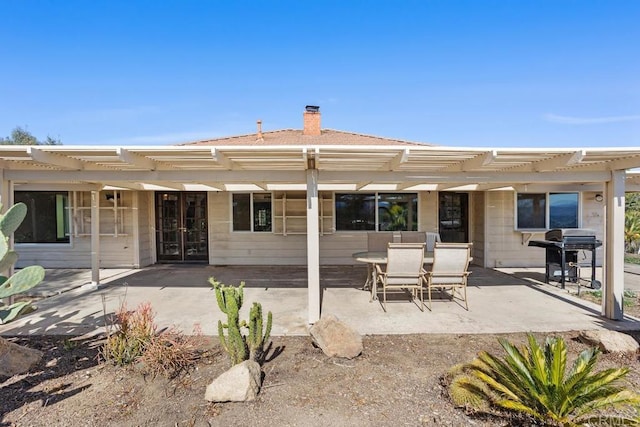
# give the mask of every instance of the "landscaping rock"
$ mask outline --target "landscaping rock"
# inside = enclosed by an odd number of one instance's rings
[[[17,345],[2,338],[0,338],[0,378],[5,377],[10,377],[27,372],[31,368],[40,361],[43,355],[41,351]]]
[[[356,357],[362,353],[363,349],[363,344],[361,335],[356,331],[332,315],[324,316],[310,328],[310,334],[314,343],[329,357],[339,357],[351,359]]]
[[[254,400],[259,392],[261,385],[261,370],[260,366],[256,361],[248,360],[236,365],[222,374],[206,387],[205,400],[213,402],[226,402],[233,401],[237,402]]]
[[[593,346],[596,346],[605,353],[617,353],[636,352],[640,346],[636,340],[629,335],[620,332],[607,330],[591,330],[587,331],[581,331],[579,337],[581,341]]]

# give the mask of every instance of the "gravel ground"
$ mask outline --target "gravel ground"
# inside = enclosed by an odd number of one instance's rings
[[[444,395],[441,378],[452,365],[471,360],[480,349],[503,354],[495,335],[396,335],[364,337],[365,352],[355,360],[330,359],[313,346],[309,337],[273,337],[273,345],[281,351],[263,365],[264,379],[263,388],[254,402],[214,404],[203,400],[205,386],[229,367],[227,356],[220,351],[216,338],[203,338],[203,346],[210,350],[189,373],[174,380],[146,377],[134,368],[125,369],[99,363],[97,342],[72,342],[62,337],[32,337],[10,338],[14,342],[46,351],[44,359],[31,373],[7,379],[0,384],[0,426],[292,426],[468,426],[494,426],[515,425],[513,421],[469,417],[463,410],[453,407]],[[640,384],[638,355],[609,355],[601,355],[599,367],[631,366],[630,385],[638,390]],[[557,334],[567,340],[571,360],[586,346],[575,339],[578,332]],[[515,342],[524,343],[525,334],[502,335]]]

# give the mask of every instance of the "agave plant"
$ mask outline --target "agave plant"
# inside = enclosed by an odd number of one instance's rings
[[[480,352],[476,359],[463,367],[453,379],[450,386],[450,394],[458,404],[478,409],[486,409],[487,404],[511,411],[527,414],[542,422],[565,426],[590,425],[638,425],[637,410],[640,404],[640,395],[626,388],[621,380],[628,374],[629,368],[608,369],[593,373],[599,353],[598,348],[590,348],[581,352],[567,373],[567,348],[563,339],[548,337],[542,348],[530,333],[528,339],[529,347],[523,346],[520,350],[505,339],[498,340],[507,354],[501,359],[486,352]],[[606,415],[605,410],[630,406],[636,413],[636,418],[630,418],[620,415]]]

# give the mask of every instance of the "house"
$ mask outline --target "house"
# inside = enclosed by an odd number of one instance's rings
[[[303,129],[263,132],[259,121],[256,133],[173,146],[113,147],[87,146],[0,146],[1,198],[5,206],[21,200],[29,207],[28,217],[14,235],[15,246],[20,255],[20,266],[36,263],[49,268],[92,268],[94,282],[99,283],[99,267],[142,267],[157,263],[203,262],[213,265],[308,265],[309,321],[313,324],[320,316],[319,265],[354,263],[352,253],[366,249],[367,231],[410,230],[439,232],[444,241],[473,241],[473,263],[485,267],[544,266],[544,251],[527,246],[530,239],[541,239],[549,228],[591,228],[605,242],[597,260],[604,268],[605,316],[616,320],[622,317],[624,234],[624,192],[639,188],[637,175],[625,172],[640,165],[640,148],[615,148],[493,149],[434,146],[321,128],[320,108],[308,106],[303,113]]]

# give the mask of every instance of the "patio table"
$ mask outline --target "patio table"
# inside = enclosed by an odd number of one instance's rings
[[[381,264],[387,264],[387,252],[373,251],[364,251],[352,254],[352,257],[359,262],[363,262],[367,264],[367,277],[364,286],[364,290],[370,290],[371,292],[370,302],[377,298],[377,280],[376,265]],[[433,265],[433,252],[429,252],[425,251],[424,258],[424,264]]]

